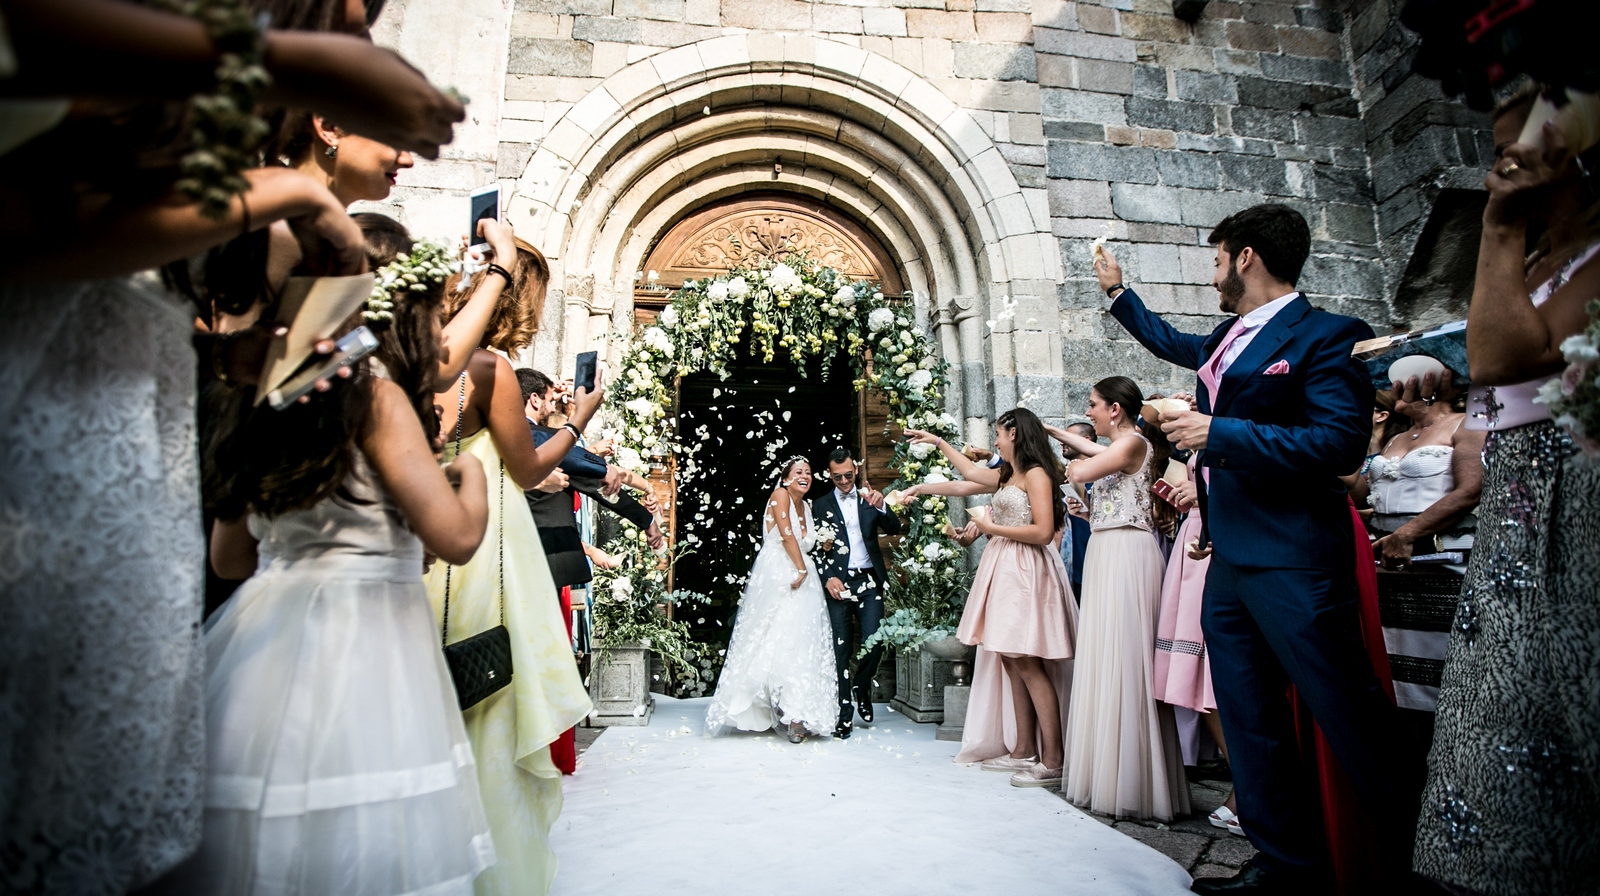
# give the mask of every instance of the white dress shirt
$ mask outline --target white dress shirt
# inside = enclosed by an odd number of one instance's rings
[[[835,496],[846,527],[850,554],[847,568],[853,571],[874,568],[860,527],[858,502],[859,496],[853,488],[848,494],[835,489]]]
[[[1245,350],[1253,339],[1269,321],[1300,294],[1296,291],[1278,298],[1252,311],[1240,318],[1243,324],[1243,330],[1225,349],[1217,365],[1216,376],[1219,382],[1230,366]]]

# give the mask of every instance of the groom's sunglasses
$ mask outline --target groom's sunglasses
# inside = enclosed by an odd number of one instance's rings
[[[838,473],[830,474],[830,479],[835,482],[846,482],[853,481],[856,474],[853,472],[846,472],[844,473]]]

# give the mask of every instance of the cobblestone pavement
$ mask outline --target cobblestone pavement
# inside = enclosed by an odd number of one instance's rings
[[[1086,814],[1170,857],[1196,878],[1232,876],[1243,862],[1252,857],[1256,851],[1247,839],[1211,825],[1206,816],[1226,799],[1230,783],[1218,781],[1189,781],[1193,814],[1170,822],[1119,820],[1093,813]]]

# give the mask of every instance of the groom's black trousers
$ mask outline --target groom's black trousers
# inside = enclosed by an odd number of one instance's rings
[[[859,686],[863,699],[870,700],[873,680],[883,652],[882,644],[875,646],[859,663],[853,677],[850,670],[850,660],[859,649],[859,644],[877,632],[883,616],[881,589],[870,570],[851,570],[841,580],[849,590],[858,596],[859,601],[841,600],[827,595],[827,605],[833,632],[840,706],[840,723],[853,719],[851,692],[853,686]],[[859,637],[854,637],[852,619],[859,627]]]

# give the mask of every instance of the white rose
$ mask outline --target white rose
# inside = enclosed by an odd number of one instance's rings
[[[848,305],[854,303],[854,292],[852,288],[848,286],[841,286],[833,297],[835,301],[842,304]]]
[[[660,313],[659,322],[664,328],[671,329],[675,327],[679,320],[678,313],[675,307],[669,305]]]
[[[936,543],[929,542],[922,548],[921,553],[924,559],[930,562],[936,561],[940,559],[942,552],[940,546]]]
[[[728,282],[720,280],[715,280],[707,289],[707,295],[710,300],[717,302],[723,301],[728,297],[730,290]]]
[[[750,286],[744,277],[740,276],[728,281],[725,288],[725,296],[737,299],[742,299],[749,295],[750,291]]]
[[[637,470],[643,467],[642,457],[636,449],[626,446],[621,446],[616,449],[616,454],[618,465],[626,469]]]
[[[910,374],[907,381],[909,386],[915,391],[920,392],[928,387],[932,383],[933,377],[930,371],[923,369],[918,369]]]
[[[925,356],[918,364],[919,367],[924,370],[930,370],[936,365],[936,361],[933,356]],[[669,356],[670,354],[670,345],[669,347]]]
[[[937,471],[927,473],[923,480],[927,484],[932,484],[945,483],[950,481],[947,476]]]
[[[1560,348],[1566,360],[1571,363],[1580,363],[1600,361],[1600,350],[1591,342],[1585,334],[1580,333],[1567,338],[1561,343]]]
[[[887,308],[880,308],[871,312],[868,318],[868,325],[871,332],[876,333],[893,325],[894,319],[894,314],[892,310]]]
[[[631,600],[633,590],[631,580],[625,577],[618,577],[610,582],[610,590],[614,600],[621,602],[626,602]]]
[[[944,412],[938,418],[940,424],[949,429],[956,429],[960,423],[951,413]]]
[[[656,408],[655,404],[648,399],[641,397],[626,402],[624,406],[627,410],[638,416],[648,418],[653,416]]]
[[[909,451],[913,458],[920,460],[924,460],[935,450],[936,446],[928,443],[915,443],[910,446]]]

